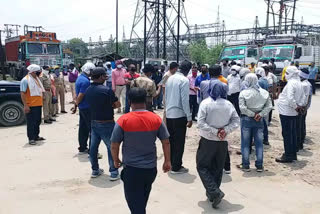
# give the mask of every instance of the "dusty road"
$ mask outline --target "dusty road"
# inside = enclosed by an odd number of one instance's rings
[[[260,174],[253,171],[249,173],[244,173],[236,169],[235,165],[240,163],[240,157],[234,153],[240,147],[239,138],[239,130],[234,133],[230,145],[232,152],[232,172],[230,176],[224,175],[222,189],[226,195],[218,210],[213,210],[206,200],[205,193],[195,167],[195,154],[199,137],[197,133],[196,125],[188,131],[187,143],[184,159],[184,165],[190,169],[190,174],[172,176],[159,171],[151,193],[147,213],[156,214],[170,213],[175,214],[224,213],[294,213],[301,214],[320,213],[320,155],[319,142],[317,134],[320,130],[320,96],[314,96],[312,107],[308,114],[308,141],[303,152],[298,157],[299,161],[292,164],[277,164],[274,160],[283,150],[281,131],[276,113],[270,132],[270,140],[271,146],[265,148],[265,172]],[[114,182],[109,181],[106,174],[96,179],[90,179],[90,164],[86,155],[78,156],[77,151],[77,131],[78,115],[60,115],[55,125],[41,125],[41,135],[47,139],[44,143],[36,146],[28,146],[26,136],[26,127],[0,128],[0,160],[2,172],[0,178],[0,214],[74,214],[107,213],[125,214],[129,213],[124,197],[123,186],[120,181]],[[106,147],[101,143],[100,152],[105,156],[99,161],[101,168],[108,169]],[[159,157],[158,165],[160,170],[163,159],[160,145],[158,149]]]

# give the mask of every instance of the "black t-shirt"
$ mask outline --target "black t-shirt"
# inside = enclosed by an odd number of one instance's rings
[[[85,93],[85,98],[87,103],[88,103],[92,121],[93,120],[113,120],[114,118],[114,111],[112,106],[118,99],[115,95],[113,91],[102,84],[92,83]]]

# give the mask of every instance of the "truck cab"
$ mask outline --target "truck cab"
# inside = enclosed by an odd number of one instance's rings
[[[220,57],[220,61],[222,61],[224,59],[233,60],[237,60],[242,62],[242,63],[245,67],[249,67],[252,62],[257,63],[259,59],[259,52],[260,54],[259,47],[256,45],[233,45],[229,46],[226,46],[221,53]]]

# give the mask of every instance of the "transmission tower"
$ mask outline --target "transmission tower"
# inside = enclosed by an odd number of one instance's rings
[[[130,36],[130,46],[135,48],[134,49],[139,51],[135,52],[130,54],[135,57],[141,57],[141,56],[153,58],[160,58],[162,54],[162,59],[171,59],[180,58],[177,55],[184,57],[184,50],[180,48],[181,42],[179,38],[179,34],[182,35],[189,34],[189,26],[184,5],[184,0],[137,0],[136,10]],[[178,55],[175,51],[180,50]]]
[[[283,32],[287,33],[289,31],[289,27],[292,34],[295,22],[295,18],[296,4],[297,0],[264,0],[267,4],[267,21],[266,26],[267,30],[269,27],[270,15],[272,15],[273,19],[274,33],[277,33],[282,34]],[[275,27],[277,22],[278,26],[276,29]],[[278,22],[277,20],[278,17]]]

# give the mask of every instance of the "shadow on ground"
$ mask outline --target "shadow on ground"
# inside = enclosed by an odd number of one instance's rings
[[[78,155],[80,154],[76,154],[72,157],[74,158],[78,158],[79,162],[89,162],[90,161],[88,155],[89,154],[84,154]]]
[[[189,184],[194,183],[194,182],[196,178],[196,176],[189,173],[181,174],[176,174],[174,175],[170,173],[168,173],[169,178],[170,178],[181,183]]]
[[[211,203],[207,200],[206,201],[202,201],[198,202],[198,206],[202,208],[203,208],[204,212],[203,210],[202,214],[209,214],[214,213],[223,214],[227,214],[233,212],[237,212],[243,209],[244,207],[243,205],[237,204],[233,204],[224,199],[223,199],[220,204],[219,204],[217,209],[212,208],[212,207]]]
[[[102,175],[96,178],[92,178],[87,182],[91,185],[99,188],[112,188],[118,185],[120,185],[120,179],[116,181],[109,181],[109,176],[105,174]]]
[[[41,146],[45,144],[47,142],[43,141],[37,141],[37,144],[35,145],[31,145],[28,143],[26,143],[23,147],[23,148],[27,148]]]

